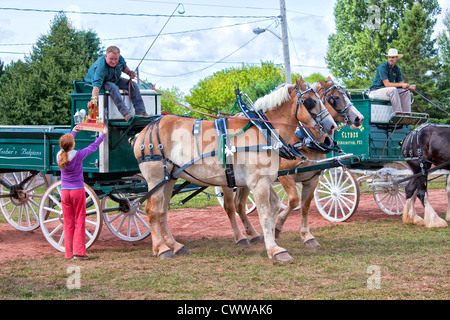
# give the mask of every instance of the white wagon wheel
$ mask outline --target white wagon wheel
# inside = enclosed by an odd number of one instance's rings
[[[48,186],[48,182],[46,176],[40,173],[34,175],[28,170],[23,172],[11,172],[1,174],[0,179],[5,183],[11,186],[11,189],[3,185],[0,188],[0,207],[3,215],[9,224],[18,230],[25,231],[30,231],[39,227],[39,206],[41,202],[43,193]]]
[[[251,191],[247,199],[246,206],[246,214],[250,214],[252,212],[256,209],[256,205],[254,197]],[[224,201],[223,200],[222,191],[220,187],[216,186],[215,188],[215,192],[219,203],[223,208]]]
[[[64,241],[64,225],[61,201],[61,181],[57,181],[49,187],[43,196],[39,209],[39,213],[40,225],[43,233],[48,242],[55,248],[61,252],[65,252]],[[84,189],[86,193],[86,223],[85,238],[86,248],[88,248],[95,242],[99,235],[102,227],[102,220],[100,202],[92,188],[85,184]]]
[[[125,194],[120,193],[116,193],[109,196],[102,197],[101,204],[103,215],[103,220],[110,231],[117,237],[123,240],[131,242],[138,241],[144,239],[150,235],[150,228],[147,222],[146,223],[147,217],[145,210],[145,204],[140,204],[137,200],[133,202],[126,198]],[[143,177],[138,175],[137,177],[143,182],[146,182]]]
[[[281,203],[281,208],[284,209],[286,208],[289,201],[288,196],[281,183],[280,182],[276,182],[272,184],[272,185],[275,191],[280,199]],[[302,183],[296,183],[296,188],[300,199],[301,199],[302,187]],[[292,210],[299,210],[301,207],[301,200],[299,204],[299,205]]]
[[[373,196],[378,207],[384,212],[390,215],[401,215],[406,201],[406,196],[404,188],[407,182],[399,185],[392,184],[397,180],[407,177],[407,175],[387,175],[385,176],[380,176],[380,181],[372,184],[373,188]],[[390,168],[400,170],[404,170],[409,169],[407,165],[401,162],[393,162],[393,163],[384,164],[384,168]]]
[[[341,222],[350,218],[357,209],[360,197],[360,191],[356,180],[350,171],[341,167],[326,169],[320,174],[319,183],[314,194],[316,205],[321,215],[328,220],[334,222]]]

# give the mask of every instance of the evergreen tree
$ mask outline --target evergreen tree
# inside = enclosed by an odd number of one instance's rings
[[[3,63],[0,59],[0,80],[1,82],[1,78],[4,72],[4,61]]]
[[[392,42],[391,47],[397,48],[404,55],[403,59],[399,59],[397,63],[401,69],[404,81],[408,83],[416,84],[418,91],[426,96],[432,97],[435,93],[435,86],[437,73],[438,61],[437,51],[431,38],[435,21],[430,18],[420,4],[414,4],[410,11],[405,12],[404,20],[400,22],[399,27],[398,38]],[[429,113],[431,117],[438,117],[437,109],[433,107],[427,102],[417,96],[415,102],[412,106],[412,111]]]
[[[31,55],[24,62],[20,60],[7,66],[0,85],[0,124],[35,125],[48,125],[70,124],[71,110],[71,101],[68,94],[73,92],[73,81],[83,79],[89,67],[101,53],[100,42],[96,34],[91,31],[78,31],[73,28],[64,14],[60,13],[56,15],[51,25],[49,33],[40,37],[34,46]]]
[[[449,109],[450,101],[450,11],[447,11],[444,20],[444,24],[447,29],[440,33],[438,37],[439,59],[440,66],[438,80],[436,88],[435,96],[437,101],[441,106],[445,108],[447,112],[450,112],[450,107]],[[446,119],[439,122],[450,124],[450,117],[447,115]],[[440,115],[445,114],[441,112]]]
[[[416,2],[421,4],[430,20],[440,12],[438,0],[408,0],[404,1],[390,0],[337,0],[334,11],[336,26],[336,33],[329,35],[327,53],[325,59],[334,76],[340,80],[348,88],[369,88],[375,74],[376,69],[385,59],[384,55],[388,50],[391,43],[399,37],[399,24],[404,20],[406,12],[411,10]],[[426,27],[432,29],[434,25],[434,19],[433,24]]]

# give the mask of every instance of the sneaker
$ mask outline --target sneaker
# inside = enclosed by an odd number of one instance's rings
[[[145,112],[141,112],[143,113],[138,113],[137,116],[150,116]]]
[[[80,260],[87,260],[89,259],[87,255],[75,255],[74,254],[73,259]]]
[[[127,113],[123,115],[123,116],[127,123],[128,122],[129,122],[133,116],[132,115],[130,112],[127,112]]]

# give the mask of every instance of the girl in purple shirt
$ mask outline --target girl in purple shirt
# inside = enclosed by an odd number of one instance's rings
[[[57,161],[58,165],[61,170],[61,199],[64,223],[65,245],[65,257],[69,259],[71,258],[78,259],[89,259],[86,255],[85,238],[86,197],[84,189],[83,166],[82,162],[88,155],[96,151],[106,136],[107,128],[105,127],[103,133],[89,146],[81,150],[74,150],[75,146],[75,136],[78,131],[76,128],[70,133],[63,135],[60,139],[61,150],[57,154]]]

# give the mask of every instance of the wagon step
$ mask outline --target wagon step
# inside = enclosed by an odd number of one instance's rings
[[[390,120],[389,121],[390,124],[403,125],[415,125],[413,126],[419,125],[428,121],[428,119],[429,115],[425,113],[407,112],[409,113],[401,112],[394,112],[391,116]]]

